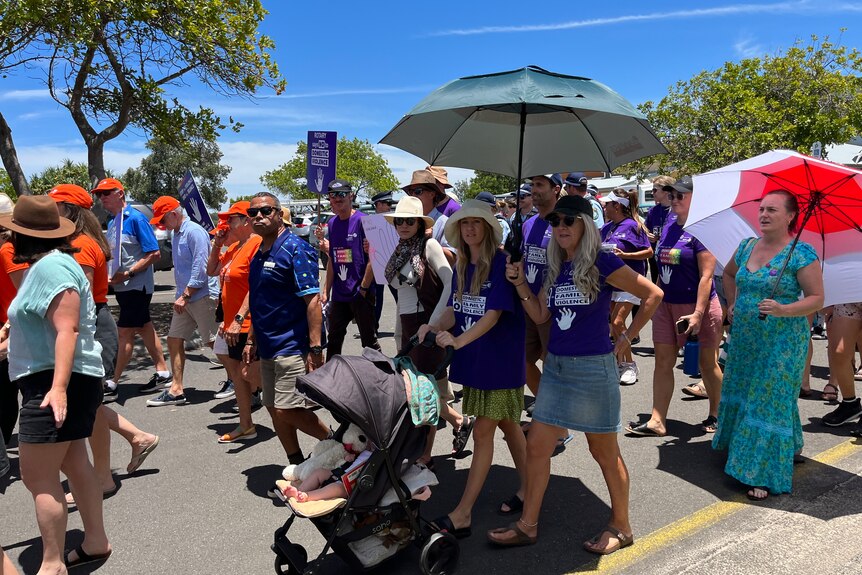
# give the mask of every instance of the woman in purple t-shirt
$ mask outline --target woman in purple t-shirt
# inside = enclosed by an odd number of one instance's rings
[[[503,431],[514,463],[521,479],[517,492],[506,502],[508,514],[519,512],[524,496],[524,463],[526,452],[526,441],[519,425],[521,412],[524,408],[524,388],[526,375],[524,314],[512,286],[506,279],[506,254],[497,248],[502,240],[502,228],[484,202],[469,199],[446,223],[445,232],[447,241],[458,250],[449,304],[439,321],[421,327],[418,335],[421,341],[429,330],[438,332],[437,342],[440,347],[453,346],[456,350],[450,369],[450,379],[463,385],[463,414],[472,416],[467,424],[473,428],[474,451],[466,485],[460,501],[453,511],[435,520],[433,524],[459,538],[471,535],[471,511],[482,490],[493,460],[495,431],[499,428]]]
[[[653,385],[653,405],[650,419],[641,422],[633,421],[625,428],[632,435],[659,437],[666,435],[667,414],[674,387],[674,370],[679,350],[690,336],[697,336],[699,344],[699,366],[709,399],[709,416],[700,424],[704,433],[715,433],[721,391],[722,375],[717,362],[717,351],[722,332],[722,310],[712,282],[716,260],[699,240],[683,229],[688,216],[693,188],[691,178],[685,177],[664,189],[670,189],[671,205],[676,220],[666,225],[656,246],[656,259],[659,264],[659,284],[665,295],[652,323],[655,358]]]
[[[606,527],[583,545],[588,552],[607,555],[633,543],[628,509],[629,476],[618,446],[617,435],[620,429],[620,393],[617,360],[650,318],[661,300],[661,290],[614,255],[600,252],[600,235],[593,223],[591,205],[584,197],[564,195],[546,218],[553,228],[553,239],[547,249],[548,273],[542,291],[536,297],[527,285],[521,262],[508,265],[507,278],[513,283],[525,310],[537,324],[551,321],[549,344],[527,444],[526,497],[520,519],[503,528],[490,531],[487,536],[492,543],[502,546],[524,545],[536,543],[539,512],[550,474],[550,462],[557,440],[566,429],[585,432],[590,451],[601,468],[611,498],[611,518]],[[613,288],[629,292],[642,299],[641,310],[614,345],[611,341],[607,315]]]
[[[600,200],[604,206],[606,224],[601,228],[602,246],[623,260],[625,264],[641,275],[646,275],[646,260],[653,255],[653,250],[649,243],[647,232],[637,213],[637,191],[628,191],[618,188]],[[626,328],[625,323],[634,306],[640,306],[640,299],[627,292],[615,290],[612,294],[611,321],[612,338],[617,339]],[[619,367],[621,385],[632,385],[637,382],[639,373],[630,348],[624,352]]]

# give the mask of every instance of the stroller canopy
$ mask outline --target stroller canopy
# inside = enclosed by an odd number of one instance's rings
[[[398,427],[408,407],[402,376],[396,370],[392,361],[380,352],[366,347],[361,356],[348,356],[336,355],[323,366],[297,379],[297,390],[316,403],[330,411],[335,418],[341,422],[347,421],[359,426],[378,448],[390,448],[398,435]]]

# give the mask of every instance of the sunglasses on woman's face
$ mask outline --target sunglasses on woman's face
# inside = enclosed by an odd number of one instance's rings
[[[393,220],[395,226],[407,225],[410,226],[414,225],[418,219],[412,217],[406,218],[395,217]]]
[[[672,200],[675,199],[678,201],[682,201],[688,194],[689,193],[678,192],[674,192],[676,193],[670,193],[670,197]]]
[[[557,214],[551,213],[546,219],[551,227],[557,228],[562,222],[567,228],[573,226],[578,219],[576,216],[568,215],[561,217]]]
[[[418,188],[413,188],[407,191],[408,194],[415,197],[416,196],[421,196],[424,192],[429,191],[433,191],[429,188],[421,187],[416,187]]]
[[[272,213],[276,211],[276,208],[272,206],[264,206],[257,208],[248,208],[247,212],[249,217],[255,218],[259,213],[265,217],[269,217]]]

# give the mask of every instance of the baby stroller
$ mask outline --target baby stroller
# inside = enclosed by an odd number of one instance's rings
[[[419,343],[415,336],[407,347],[393,360],[367,347],[361,356],[336,356],[322,367],[297,379],[297,390],[330,412],[340,425],[334,436],[338,440],[350,423],[357,425],[373,444],[373,449],[343,507],[323,516],[309,518],[327,542],[316,560],[309,561],[304,546],[290,541],[288,532],[298,515],[294,510],[283,526],[274,532],[275,572],[281,575],[312,574],[330,548],[355,570],[364,571],[377,566],[411,544],[421,548],[421,571],[427,575],[441,575],[455,572],[460,552],[458,542],[450,533],[437,531],[420,516],[420,502],[411,497],[411,489],[401,480],[405,469],[419,458],[425,449],[429,426],[416,427],[413,422],[401,372],[396,368],[396,361]],[[391,488],[397,495],[397,502],[380,506],[381,499]],[[453,350],[447,347],[444,363],[437,373],[441,373],[451,361]],[[435,334],[429,334],[421,345],[434,345]]]

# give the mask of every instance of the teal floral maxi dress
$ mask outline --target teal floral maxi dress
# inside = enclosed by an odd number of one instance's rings
[[[737,250],[736,299],[718,417],[718,428],[712,443],[714,449],[728,449],[728,457],[725,472],[746,485],[765,488],[772,493],[791,492],[794,454],[804,446],[797,402],[809,342],[809,326],[806,317],[768,317],[764,320],[759,319],[758,303],[768,297],[790,249],[790,244],[759,270],[751,273],[746,266],[751,252],[758,239],[743,240]],[[796,277],[798,270],[817,260],[817,254],[810,244],[799,242],[793,252],[773,299],[785,305],[798,300],[801,289]]]

